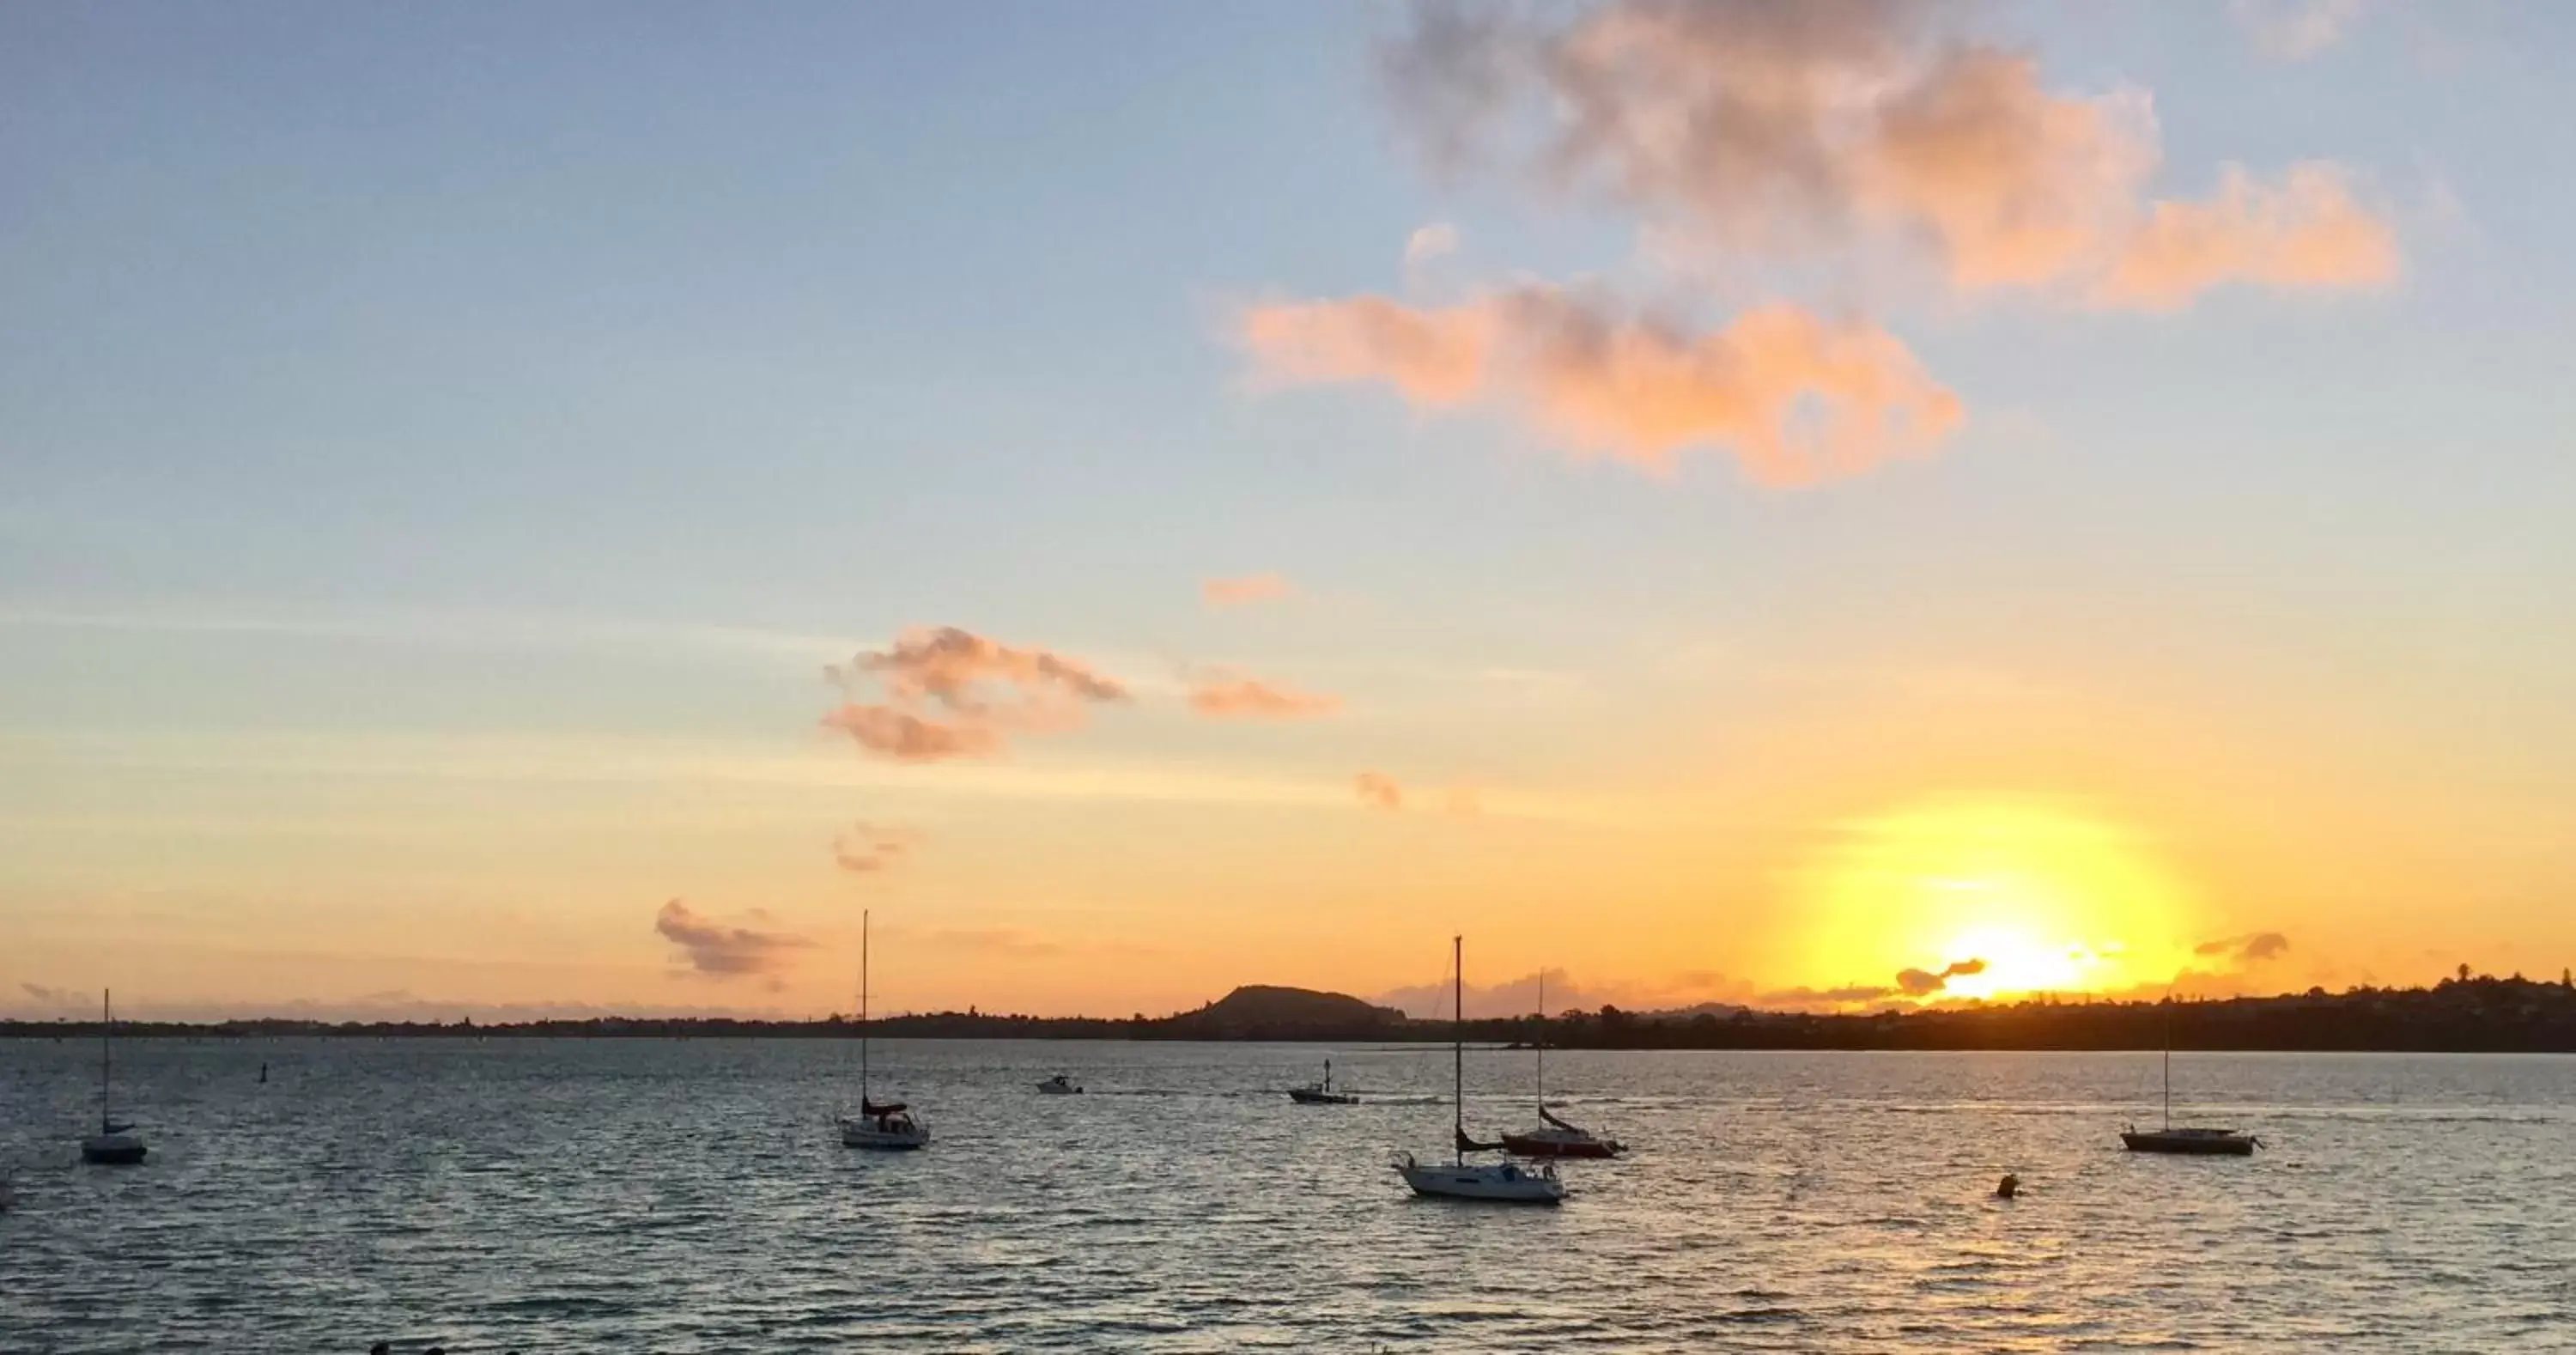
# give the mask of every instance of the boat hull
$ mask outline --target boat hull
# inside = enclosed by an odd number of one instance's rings
[[[1511,1165],[1424,1165],[1399,1163],[1395,1169],[1418,1196],[1500,1203],[1555,1205],[1564,1200],[1563,1183],[1551,1172],[1530,1172]]]
[[[1534,1158],[1601,1160],[1615,1158],[1623,1150],[1617,1143],[1601,1140],[1566,1140],[1510,1134],[1505,1134],[1502,1139],[1505,1150],[1519,1156]]]
[[[911,1151],[926,1147],[930,1136],[926,1128],[915,1126],[908,1128],[883,1129],[864,1122],[844,1120],[839,1125],[841,1141],[845,1147],[876,1151]]]
[[[122,1134],[92,1136],[82,1141],[82,1157],[85,1162],[97,1165],[133,1165],[142,1163],[147,1155],[147,1147],[138,1139]]]
[[[1356,1095],[1321,1091],[1309,1088],[1290,1089],[1288,1095],[1292,1101],[1299,1104],[1321,1104],[1342,1105],[1357,1104],[1359,1099]]]
[[[2128,1151],[2181,1155],[2209,1155],[2250,1156],[2257,1145],[2252,1137],[2228,1131],[2171,1132],[2129,1131],[2120,1135]]]

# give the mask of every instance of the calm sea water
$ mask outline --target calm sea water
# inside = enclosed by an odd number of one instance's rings
[[[21,1201],[0,1219],[0,1352],[362,1351],[375,1340],[454,1351],[1197,1351],[2576,1350],[2576,1058],[2195,1055],[2176,1063],[2192,1118],[2259,1131],[2271,1149],[2249,1160],[2129,1156],[2114,1131],[2154,1113],[2155,1055],[1683,1053],[1551,1056],[1550,1101],[1637,1148],[1625,1162],[1570,1165],[1567,1204],[1536,1210],[1413,1200],[1385,1164],[1394,1150],[1437,1151],[1447,1138],[1447,1050],[1332,1050],[1338,1077],[1382,1098],[1358,1107],[1292,1107],[1276,1089],[1311,1078],[1325,1049],[1289,1046],[881,1042],[878,1084],[923,1108],[938,1140],[920,1155],[871,1155],[838,1147],[828,1116],[851,1093],[852,1051],[823,1041],[127,1041],[119,1078],[154,1151],[142,1169],[82,1168],[74,1142],[93,1112],[94,1044],[0,1041],[0,1149]],[[1489,1130],[1530,1121],[1528,1054],[1470,1052],[1470,1121]],[[1081,1098],[1038,1096],[1032,1083],[1061,1069],[1090,1085]],[[1989,1198],[2006,1169],[2026,1183],[2016,1202]]]

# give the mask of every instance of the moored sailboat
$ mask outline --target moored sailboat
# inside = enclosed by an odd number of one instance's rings
[[[1456,1009],[1453,1024],[1453,1161],[1449,1164],[1422,1164],[1410,1153],[1400,1156],[1393,1165],[1416,1195],[1512,1203],[1557,1204],[1564,1198],[1564,1187],[1552,1166],[1542,1166],[1535,1172],[1510,1162],[1496,1164],[1468,1163],[1466,1153],[1501,1150],[1503,1144],[1478,1142],[1467,1135],[1463,1123],[1463,937],[1453,938],[1453,978]]]
[[[1539,1033],[1535,1044],[1536,1064],[1537,1114],[1542,1123],[1540,1128],[1518,1133],[1506,1132],[1502,1138],[1503,1147],[1509,1152],[1530,1158],[1608,1159],[1626,1151],[1618,1141],[1596,1135],[1552,1114],[1546,1105],[1544,1090],[1544,1056],[1546,1025],[1544,998],[1544,970],[1539,976]]]
[[[111,1107],[113,1022],[111,993],[102,990],[102,1051],[100,1103],[100,1132],[83,1139],[81,1147],[83,1161],[100,1165],[134,1165],[146,1160],[147,1146],[133,1133],[134,1125],[114,1121]]]
[[[2163,1066],[2163,1122],[2160,1130],[2140,1131],[2133,1124],[2124,1128],[2121,1138],[2128,1151],[2184,1155],[2227,1155],[2250,1156],[2260,1144],[2260,1139],[2230,1128],[2174,1126],[2171,1120],[2171,1056],[2170,1015],[2168,1011]]]
[[[926,1146],[930,1137],[927,1128],[912,1116],[905,1102],[876,1103],[869,1098],[868,952],[869,914],[863,911],[862,968],[859,1001],[861,1069],[861,1093],[859,1114],[841,1116],[838,1123],[841,1140],[846,1147],[887,1151],[915,1150]]]

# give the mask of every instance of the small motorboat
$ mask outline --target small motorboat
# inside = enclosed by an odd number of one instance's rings
[[[1040,1093],[1057,1095],[1082,1094],[1084,1089],[1081,1085],[1072,1081],[1069,1076],[1060,1073],[1038,1083],[1037,1088]]]
[[[1328,1058],[1324,1063],[1322,1078],[1320,1082],[1290,1089],[1287,1094],[1293,1102],[1300,1104],[1357,1104],[1360,1098],[1355,1094],[1332,1090],[1332,1062]]]
[[[2189,1155],[2226,1155],[2249,1156],[2261,1145],[2259,1138],[2230,1128],[2200,1127],[2168,1127],[2144,1132],[2128,1126],[2120,1135],[2128,1151]]]

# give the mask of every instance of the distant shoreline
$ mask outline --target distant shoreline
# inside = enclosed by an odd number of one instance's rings
[[[2156,1051],[2423,1053],[2576,1053],[2576,984],[2482,977],[2446,980],[2433,987],[2195,1001],[2117,1002],[2053,1000],[1830,1015],[1705,1008],[1682,1012],[1630,1013],[1618,1009],[1468,1021],[1463,1037],[1479,1045],[1593,1049],[2077,1052]],[[1196,1011],[1160,1018],[1050,1018],[953,1012],[880,1017],[868,1027],[878,1038],[1412,1045],[1448,1042],[1453,1022],[1412,1019],[1343,995],[1282,988],[1246,988]],[[859,1024],[843,1017],[798,1021],[723,1018],[605,1018],[492,1022],[330,1021],[283,1018],[196,1022],[118,1021],[118,1038],[179,1039],[355,1038],[848,1039]],[[97,1020],[28,1021],[0,1019],[0,1039],[95,1039],[103,1028]]]

